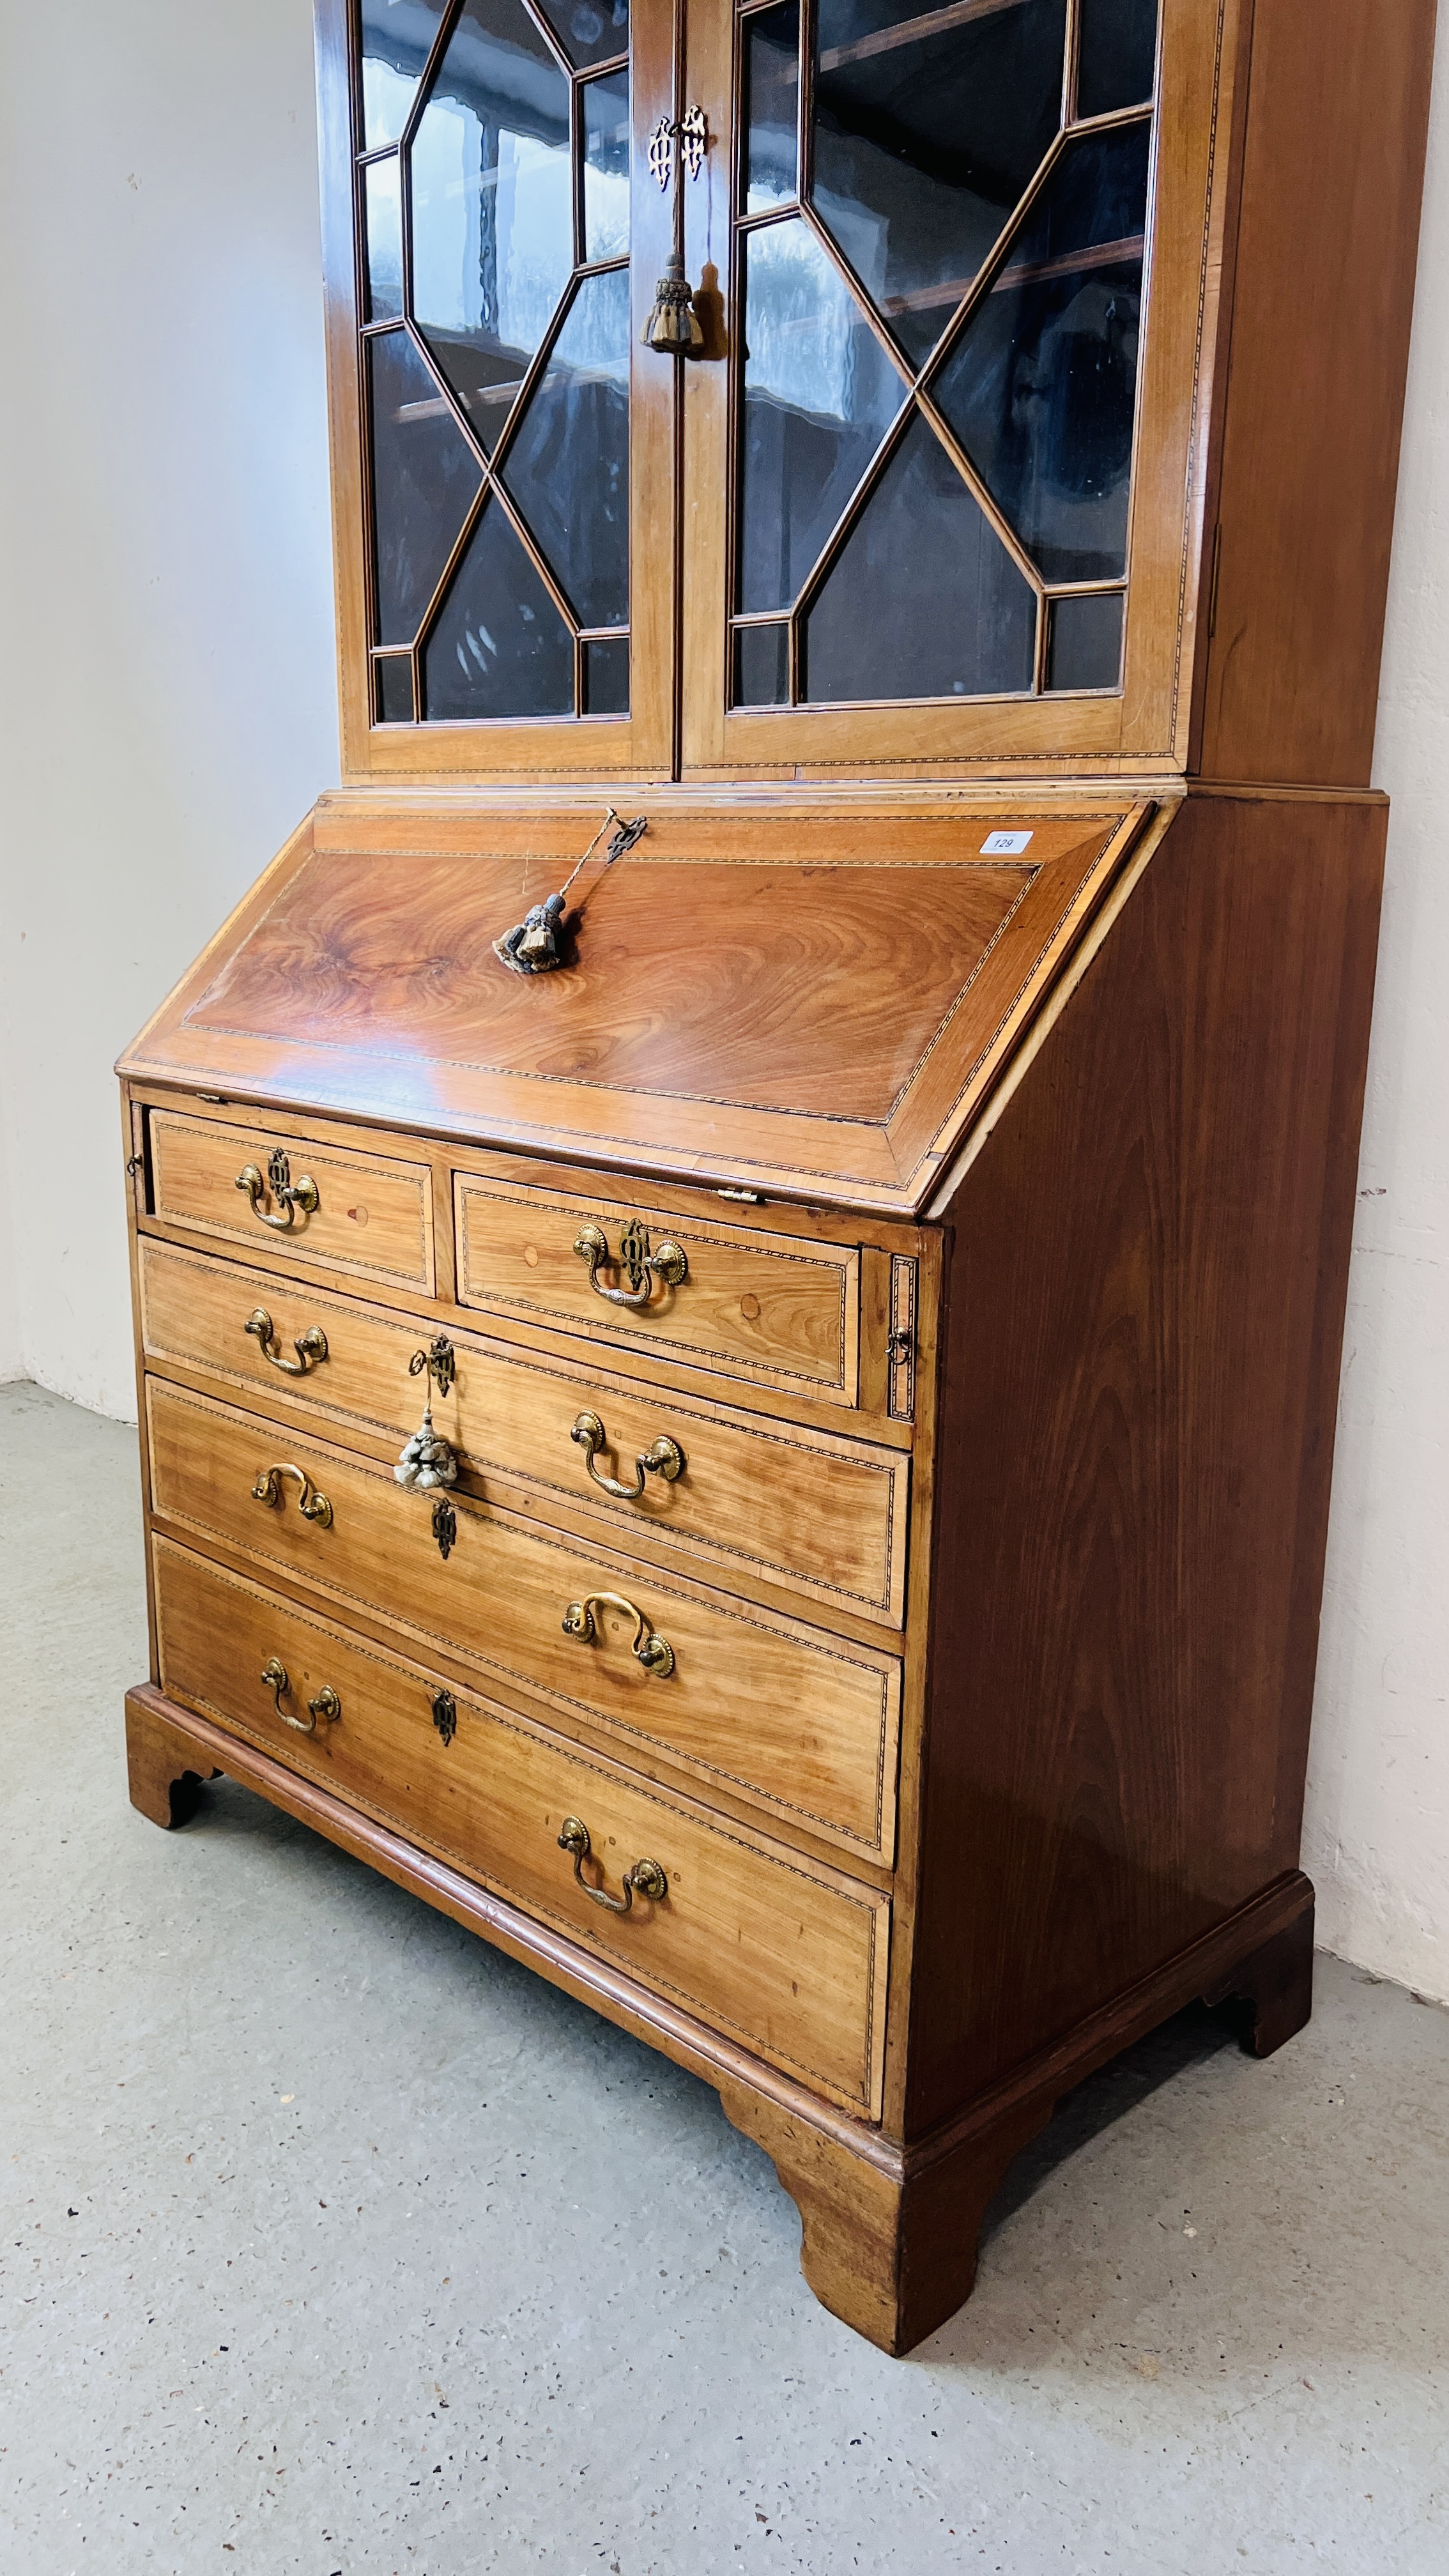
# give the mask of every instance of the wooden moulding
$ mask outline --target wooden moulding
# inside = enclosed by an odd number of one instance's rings
[[[224,1772],[716,2087],[729,2120],[763,2147],[802,2213],[802,2271],[816,2296],[841,2319],[890,2354],[908,2352],[956,2311],[973,2287],[981,2219],[1015,2155],[1045,2125],[1061,2096],[1187,2003],[1242,2000],[1255,2053],[1268,2055],[1306,2023],[1311,2010],[1313,1890],[1305,1876],[1292,1871],[928,2135],[907,2146],[825,2103],[740,2048],[303,1777],[145,1685],[127,1694],[126,1717],[132,1803],[151,1820],[169,1828],[193,1814],[203,1780]]]

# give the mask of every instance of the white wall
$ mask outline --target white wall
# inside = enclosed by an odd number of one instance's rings
[[[113,1058],[336,769],[309,0],[68,0],[0,0],[0,236],[8,244],[7,394],[0,416],[0,1278],[0,1363],[120,1417],[134,1412]],[[1441,818],[1449,757],[1449,81],[1441,77],[1435,120],[1376,773],[1395,800],[1310,1783],[1306,1863],[1318,1882],[1325,1941],[1374,1969],[1449,1998],[1449,1278],[1449,857]]]
[[[1449,10],[1441,10],[1426,200],[1374,775],[1393,803],[1339,1426],[1303,1863],[1319,1887],[1319,1936],[1329,1948],[1444,2001],[1449,1996],[1449,1301],[1449,525]]]
[[[0,1376],[18,1371],[117,1416],[134,1412],[115,1057],[337,767],[310,9],[306,0],[65,0],[0,0],[0,239],[5,240],[6,308],[0,443],[0,1157],[0,1184],[20,1247],[17,1308],[7,1330],[0,1241]]]

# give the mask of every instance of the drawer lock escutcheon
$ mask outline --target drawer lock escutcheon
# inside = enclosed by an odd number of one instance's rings
[[[661,1902],[667,1896],[668,1885],[665,1873],[657,1861],[643,1856],[635,1861],[622,1880],[623,1895],[615,1897],[583,1877],[582,1863],[592,1857],[589,1830],[576,1816],[564,1820],[558,1839],[559,1848],[572,1854],[575,1881],[590,1900],[612,1913],[623,1915],[630,1913],[635,1893],[651,1902]]]
[[[332,1687],[324,1684],[316,1696],[307,1701],[309,1716],[305,1719],[292,1715],[281,1706],[282,1696],[291,1692],[291,1684],[285,1665],[275,1656],[271,1656],[263,1667],[260,1676],[262,1686],[272,1692],[276,1712],[283,1722],[295,1730],[310,1735],[315,1734],[319,1724],[334,1724],[341,1716],[341,1699]]]
[[[236,1177],[236,1187],[246,1195],[252,1211],[262,1223],[276,1230],[292,1230],[299,1209],[305,1219],[319,1207],[319,1194],[315,1181],[304,1172],[295,1184],[291,1181],[289,1158],[279,1147],[270,1156],[266,1182],[256,1164],[247,1163]],[[261,1204],[269,1186],[277,1208],[271,1212]]]
[[[271,1316],[265,1308],[257,1307],[245,1324],[243,1332],[257,1340],[263,1356],[283,1373],[294,1376],[305,1375],[311,1366],[319,1365],[329,1357],[326,1333],[319,1325],[310,1327],[294,1341],[295,1359],[283,1356]]]
[[[673,1439],[664,1434],[636,1458],[637,1481],[630,1485],[600,1472],[594,1462],[599,1452],[609,1447],[604,1426],[597,1413],[583,1411],[572,1426],[570,1438],[584,1449],[588,1477],[601,1490],[613,1498],[637,1502],[644,1494],[646,1477],[657,1474],[666,1484],[678,1480],[686,1463],[682,1451]]]
[[[572,1246],[576,1255],[586,1262],[593,1291],[609,1302],[636,1311],[647,1307],[653,1298],[656,1282],[666,1289],[677,1288],[688,1276],[687,1255],[678,1243],[667,1240],[652,1250],[648,1231],[638,1219],[632,1219],[621,1238],[617,1257],[611,1256],[604,1231],[592,1222],[582,1226]],[[604,1286],[597,1275],[601,1267],[617,1269],[628,1281],[628,1288]]]
[[[598,1643],[600,1634],[596,1613],[603,1608],[615,1609],[635,1623],[635,1633],[630,1651],[645,1670],[661,1678],[668,1677],[675,1669],[675,1656],[672,1648],[664,1637],[652,1631],[643,1611],[625,1597],[606,1591],[587,1595],[567,1608],[561,1625],[565,1634],[588,1643]]]
[[[282,1479],[295,1478],[299,1486],[298,1509],[304,1518],[322,1527],[330,1527],[334,1519],[331,1501],[313,1486],[310,1477],[295,1463],[275,1463],[261,1470],[252,1489],[253,1498],[266,1505],[275,1506],[283,1500]]]

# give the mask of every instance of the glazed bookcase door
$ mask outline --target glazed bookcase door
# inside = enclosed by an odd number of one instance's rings
[[[719,316],[711,355],[686,370],[684,760],[693,769],[856,769],[882,764],[1172,762],[1186,742],[1194,576],[1202,548],[1201,460],[1222,192],[1237,14],[1226,0],[693,0],[685,83],[710,123],[705,187],[686,192],[688,258]]]
[[[648,131],[670,105],[673,37],[668,0],[321,0],[318,18],[345,764],[350,774],[575,777],[668,770],[674,718],[674,362],[641,347],[640,332],[668,244],[668,209],[647,180]]]

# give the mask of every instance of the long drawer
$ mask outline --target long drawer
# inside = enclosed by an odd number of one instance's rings
[[[463,1657],[490,1675],[490,1686],[517,1686],[707,1780],[713,1776],[770,1807],[779,1819],[890,1865],[893,1855],[901,1670],[898,1658],[702,1590],[502,1511],[454,1495],[445,1557],[429,1498],[400,1490],[387,1469],[305,1437],[297,1423],[278,1426],[151,1378],[147,1386],[154,1510],[173,1523],[235,1548],[407,1633],[424,1647]]]
[[[459,1302],[667,1357],[679,1364],[853,1406],[858,1397],[859,1249],[678,1215],[643,1198],[597,1198],[460,1174],[454,1179]]]
[[[416,1668],[157,1537],[154,1544],[161,1683],[169,1695],[254,1740],[352,1803],[456,1861],[473,1876],[802,2080],[851,2107],[878,2117],[889,1905],[877,1892],[715,1822],[652,1788]],[[664,1892],[643,1872],[623,1914],[584,1892],[591,1885],[620,1905],[626,1875],[647,1859],[663,1874]],[[587,1829],[587,1853],[559,1847],[569,1819]]]
[[[714,1566],[724,1581],[736,1567],[811,1598],[900,1626],[903,1606],[909,1462],[901,1453],[740,1414],[564,1365],[545,1365],[510,1348],[458,1334],[454,1383],[432,1399],[435,1423],[475,1476],[505,1478],[544,1498],[596,1513],[614,1544],[665,1549]],[[311,1414],[400,1440],[417,1427],[423,1397],[408,1364],[436,1328],[144,1238],[139,1263],[143,1345],[148,1361],[181,1363],[223,1377],[255,1403],[305,1406]],[[643,1467],[662,1441],[671,1443],[683,1465],[673,1475]],[[591,1414],[606,1436],[598,1448],[573,1436],[582,1416]],[[627,1500],[603,1493],[598,1476],[640,1488]]]
[[[288,1261],[315,1262],[388,1283],[404,1283],[429,1296],[435,1283],[429,1167],[358,1148],[324,1145],[290,1134],[284,1126],[247,1128],[170,1111],[152,1110],[149,1122],[152,1214],[164,1221],[239,1243],[254,1251],[284,1249]]]

